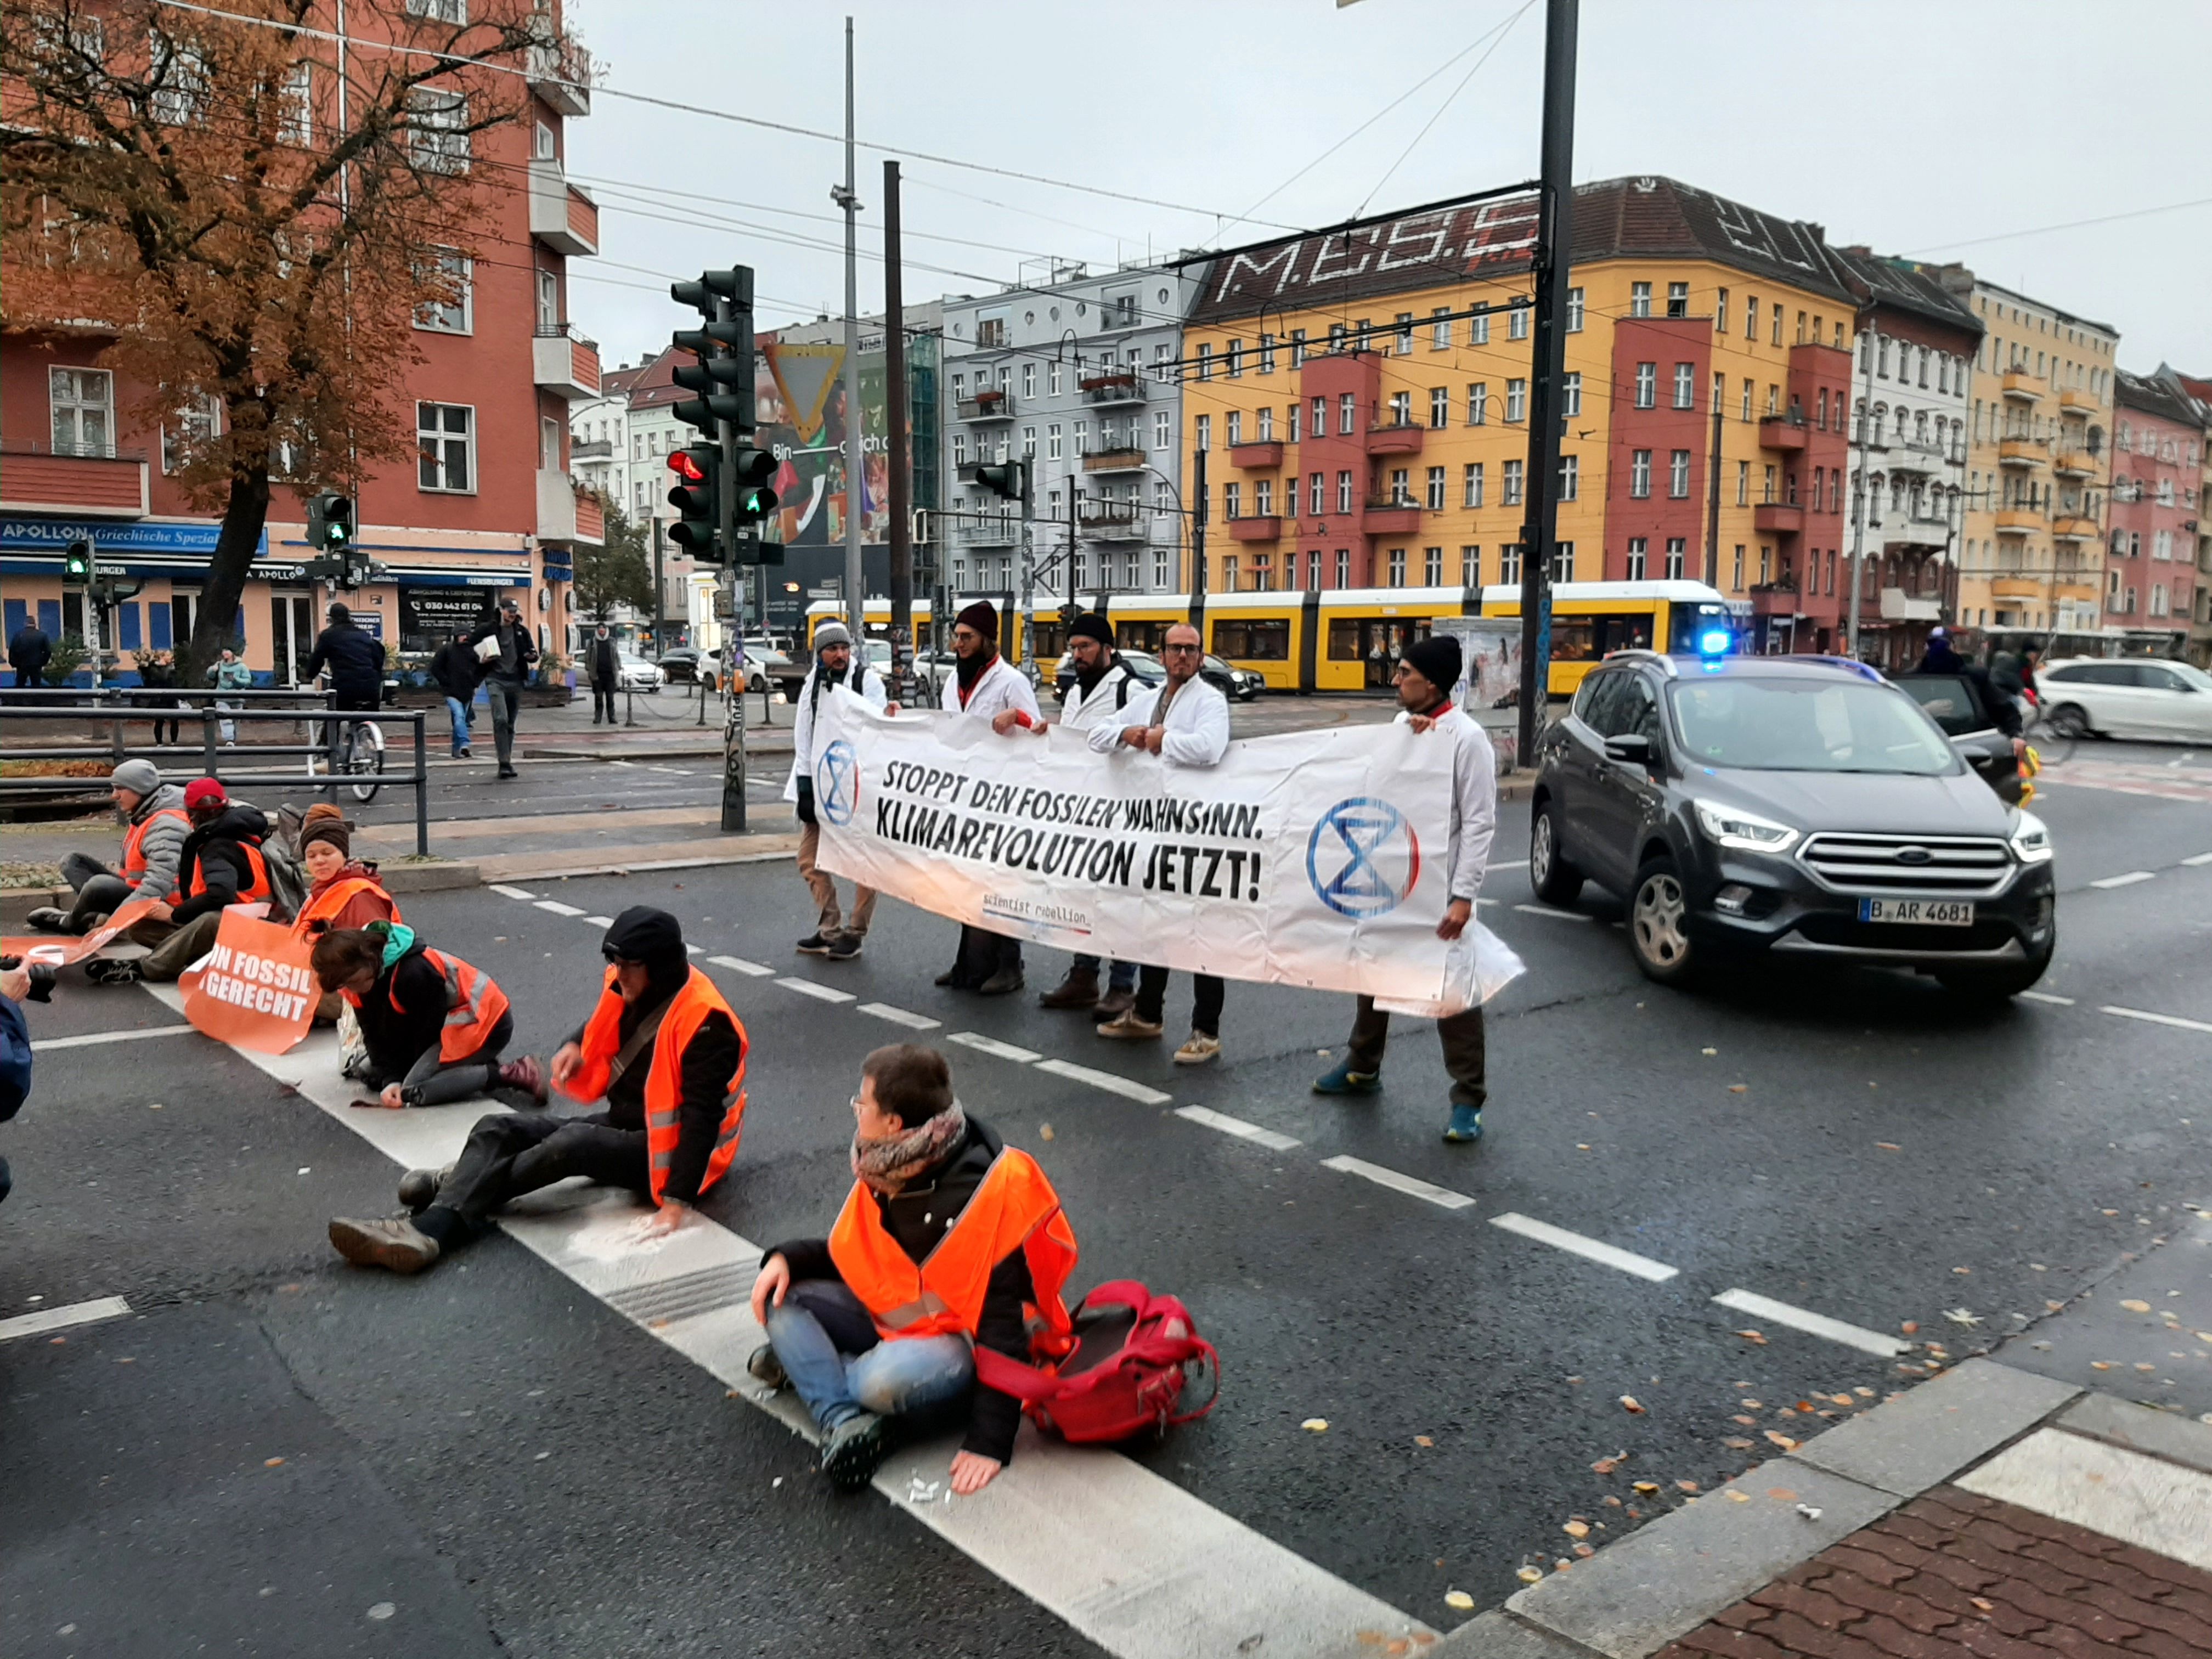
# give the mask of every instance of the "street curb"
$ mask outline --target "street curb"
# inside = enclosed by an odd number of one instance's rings
[[[634,874],[778,861],[794,856],[798,838],[792,836],[788,846],[761,850],[637,862],[605,861],[582,866],[563,866],[550,863],[545,867],[504,868],[483,879],[501,884]]]
[[[1521,1592],[1450,1633],[1426,1651],[1437,1659],[1644,1659],[1835,1543],[2046,1426],[2120,1446],[2183,1467],[2212,1470],[2212,1428],[1990,1360],[1974,1358],[1763,1464]]]

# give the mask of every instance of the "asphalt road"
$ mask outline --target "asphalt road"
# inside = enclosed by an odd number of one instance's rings
[[[410,901],[409,920],[495,974],[514,999],[522,1045],[545,1053],[581,1018],[595,982],[598,916],[642,902],[674,909],[697,944],[853,996],[828,1003],[772,978],[713,968],[754,1040],[744,1152],[707,1209],[756,1242],[822,1231],[840,1201],[859,1057],[903,1033],[864,1004],[935,1019],[966,1104],[1046,1164],[1083,1243],[1079,1284],[1130,1275],[1183,1296],[1224,1354],[1224,1392],[1212,1416],[1133,1455],[1166,1480],[1334,1575],[1441,1629],[1449,1587],[1488,1607],[1574,1551],[1576,1516],[1596,1545],[1807,1432],[1925,1373],[1918,1368],[2008,1341],[2138,1398],[2212,1413],[2212,1345],[2173,1335],[2172,1358],[2100,1352],[2084,1310],[2184,1279],[2166,1246],[2212,1199],[2211,865],[2212,774],[2202,756],[2094,745],[2046,777],[2061,879],[2060,952],[2038,1000],[1978,1012],[1901,974],[1765,974],[1668,992],[1634,973],[1610,901],[1593,890],[1566,917],[1526,908],[1524,808],[1505,808],[1482,916],[1529,964],[1492,1007],[1489,1133],[1479,1148],[1441,1145],[1445,1083],[1433,1036],[1406,1024],[1374,1100],[1331,1103],[1307,1092],[1349,1020],[1342,999],[1239,983],[1230,989],[1220,1066],[1184,1072],[1158,1046],[1102,1043],[1081,1018],[934,989],[951,925],[886,903],[860,960],[837,965],[789,953],[811,921],[803,888],[782,866],[564,881],[526,889],[575,916],[486,889]],[[388,1208],[392,1166],[323,1114],[191,1035],[42,1054],[38,1097],[3,1137],[18,1189],[0,1215],[0,1315],[125,1295],[138,1316],[0,1345],[0,1620],[28,1652],[635,1653],[1074,1653],[1097,1650],[1006,1582],[875,1499],[829,1496],[800,1442],[502,1237],[413,1283],[346,1269],[321,1239],[325,1217]],[[175,1022],[143,993],[71,985],[33,1020],[40,1038]],[[1911,1346],[1885,1357],[1711,1299],[1735,1290]],[[1149,1105],[957,1039],[969,1034],[1113,1074],[1170,1097]],[[1494,1224],[1522,1216],[1675,1272],[1655,1279]],[[1273,1148],[1175,1115],[1203,1107],[1297,1143]],[[1323,1164],[1345,1156],[1439,1189],[1443,1204]],[[1063,964],[1032,951],[1032,993]]]

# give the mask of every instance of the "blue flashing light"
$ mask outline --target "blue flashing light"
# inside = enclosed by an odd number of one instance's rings
[[[1708,629],[1699,635],[1698,642],[1700,654],[1708,658],[1726,654],[1732,642],[1731,635],[1725,629]]]

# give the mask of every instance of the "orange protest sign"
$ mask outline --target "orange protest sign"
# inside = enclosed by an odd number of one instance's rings
[[[313,943],[295,938],[288,927],[256,919],[240,907],[224,910],[216,943],[207,957],[179,976],[185,1017],[196,1029],[216,1040],[270,1054],[285,1053],[307,1033],[321,992],[309,965]]]
[[[147,915],[160,900],[151,897],[131,899],[112,913],[103,925],[80,937],[46,935],[0,939],[0,956],[21,958],[24,962],[58,967],[69,965],[94,954]]]

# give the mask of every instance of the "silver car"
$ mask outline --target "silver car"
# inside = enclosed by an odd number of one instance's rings
[[[2077,737],[2090,732],[2110,738],[2212,743],[2212,677],[2190,664],[2164,659],[2075,659],[2048,665],[2038,672],[2045,722],[2061,736]]]

